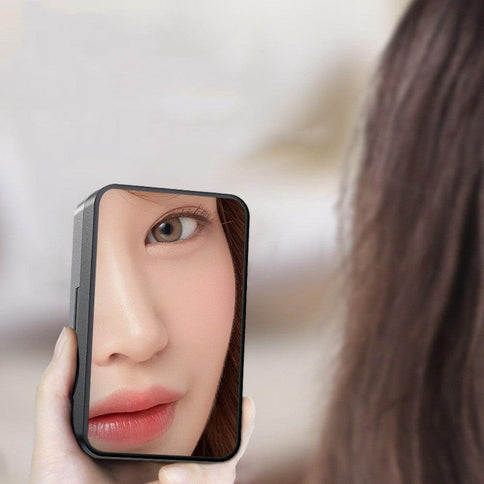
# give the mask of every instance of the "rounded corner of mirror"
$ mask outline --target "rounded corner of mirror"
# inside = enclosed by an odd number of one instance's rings
[[[94,198],[94,201],[95,205],[99,205],[100,202],[104,194],[111,190],[122,189],[126,188],[122,185],[118,184],[109,184],[104,186],[98,190],[93,194]]]
[[[248,220],[250,216],[250,212],[247,204],[242,198],[236,195],[232,194],[228,194],[227,198],[231,199],[238,203],[242,207],[246,214],[247,220]]]
[[[234,449],[224,456],[215,458],[214,461],[217,462],[225,462],[231,460],[238,452],[240,448],[241,444],[241,441],[240,432],[237,436],[237,440],[235,443]]]
[[[102,452],[100,450],[93,446],[88,437],[88,434],[84,434],[83,433],[82,438],[77,438],[79,444],[83,451],[91,457],[96,459],[103,458],[104,456]]]

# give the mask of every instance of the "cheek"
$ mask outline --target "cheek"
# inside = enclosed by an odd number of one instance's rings
[[[223,239],[219,239],[218,243],[207,244],[204,250],[198,251],[190,256],[163,263],[163,274],[159,279],[163,278],[163,284],[157,285],[158,317],[165,322],[172,347],[172,352],[185,368],[191,380],[199,380],[201,373],[205,379],[212,378],[218,381],[226,354],[234,317],[235,301],[235,278],[230,251],[222,233]]]

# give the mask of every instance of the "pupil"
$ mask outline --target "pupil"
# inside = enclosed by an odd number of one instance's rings
[[[162,223],[160,226],[160,232],[165,235],[169,235],[173,232],[173,228],[172,224],[168,223]]]

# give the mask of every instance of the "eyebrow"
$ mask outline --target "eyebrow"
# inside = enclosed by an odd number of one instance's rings
[[[206,196],[183,194],[164,192],[156,192],[132,190],[124,190],[127,192],[139,198],[141,198],[147,201],[161,206],[164,208],[169,208],[174,203],[182,203],[186,198],[186,203],[206,206],[206,202],[200,199],[206,199],[217,198],[212,196]]]

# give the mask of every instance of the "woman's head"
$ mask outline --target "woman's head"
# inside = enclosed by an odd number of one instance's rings
[[[437,0],[412,2],[385,52],[378,75],[378,83],[366,125],[362,158],[351,204],[349,237],[351,241],[345,268],[348,282],[347,328],[335,390],[327,418],[321,465],[324,483],[381,482],[406,483],[483,482],[484,402],[483,393],[484,357],[484,144],[483,140],[484,114],[484,3],[480,0]]]
[[[240,340],[240,315],[237,311],[239,284],[234,255],[243,252],[243,246],[231,246],[229,223],[224,222],[225,213],[221,207],[234,203],[242,209],[237,202],[213,197],[131,190],[111,189],[102,194],[99,209],[91,375],[89,441],[96,449],[109,452],[175,455],[198,455],[199,441],[204,441],[203,449],[220,450],[206,434],[211,432],[211,421],[236,422],[237,408],[238,374],[238,348],[233,348]],[[227,452],[215,457],[222,457],[234,449],[235,440],[229,448],[231,432],[237,429],[229,426],[225,436]],[[228,394],[229,405],[223,403]]]

